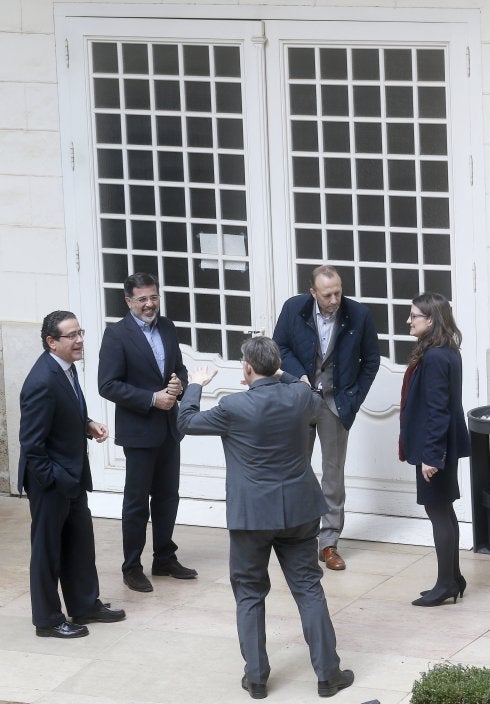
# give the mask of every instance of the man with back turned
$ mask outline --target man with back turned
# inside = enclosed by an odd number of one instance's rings
[[[310,658],[318,680],[319,696],[331,696],[352,684],[355,675],[349,670],[340,671],[335,636],[320,580],[323,574],[317,559],[317,540],[320,516],[326,511],[325,502],[308,457],[309,428],[319,410],[321,399],[295,378],[279,370],[281,361],[277,345],[268,337],[256,337],[242,345],[244,382],[249,386],[248,391],[225,396],[213,409],[199,412],[202,388],[216,375],[203,367],[190,374],[188,387],[181,402],[178,425],[181,432],[192,435],[215,435],[221,437],[226,458],[226,511],[230,542],[230,579],[237,606],[237,626],[241,651],[246,664],[241,686],[255,699],[266,697],[270,668],[266,648],[265,619],[265,598],[270,589],[268,566],[271,550],[275,552],[300,613],[304,635],[310,650]]]

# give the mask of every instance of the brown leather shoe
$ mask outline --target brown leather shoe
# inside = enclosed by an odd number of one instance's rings
[[[346,567],[345,561],[343,559],[338,553],[336,547],[331,546],[323,549],[323,557],[327,568],[334,570],[344,570]]]

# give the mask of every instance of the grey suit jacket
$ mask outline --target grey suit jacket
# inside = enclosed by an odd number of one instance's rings
[[[306,384],[285,372],[280,381],[274,378],[262,378],[253,383],[248,391],[236,393],[225,397],[212,409],[200,412],[201,385],[189,384],[181,403],[177,424],[180,431],[192,435],[221,435],[226,461],[226,493],[227,527],[231,530],[274,530],[293,527],[314,520],[324,514],[327,508],[321,489],[311,467],[308,448],[310,424],[314,423],[321,404],[321,398],[312,392]]]

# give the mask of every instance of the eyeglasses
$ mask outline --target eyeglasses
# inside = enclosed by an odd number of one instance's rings
[[[73,341],[77,339],[79,337],[84,338],[85,334],[85,330],[84,329],[80,329],[78,330],[73,332],[66,335],[59,335],[58,334],[57,339],[61,338],[65,338],[70,340]]]
[[[137,303],[141,304],[145,304],[148,302],[157,303],[160,299],[160,295],[153,295],[149,296],[133,297],[131,298]]]
[[[410,313],[408,317],[412,321],[418,318],[428,318],[429,316],[422,314],[418,314]]]

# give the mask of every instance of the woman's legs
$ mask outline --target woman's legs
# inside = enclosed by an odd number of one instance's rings
[[[443,502],[423,505],[432,525],[438,565],[438,574],[436,584],[430,592],[431,596],[437,597],[438,594],[453,590],[456,585],[461,574],[459,570],[459,528],[452,502]]]

